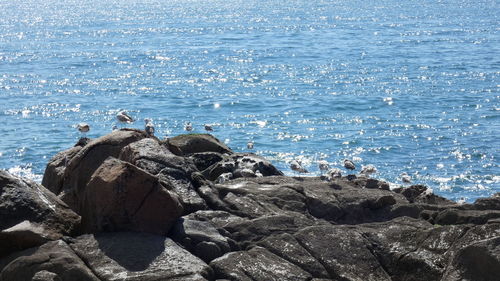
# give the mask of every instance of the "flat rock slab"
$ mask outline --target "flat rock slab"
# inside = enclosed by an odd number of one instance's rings
[[[170,239],[166,237],[143,233],[120,232],[118,233],[104,233],[97,235],[83,235],[73,240],[70,244],[71,248],[85,261],[101,280],[121,280],[136,281],[161,280],[203,280],[211,278],[212,272],[209,266],[200,259],[192,255]]]
[[[217,278],[226,278],[231,280],[250,281],[258,280],[275,281],[293,281],[310,280],[311,275],[297,266],[275,255],[263,248],[259,247],[255,247],[247,251],[233,252],[225,255],[211,262],[210,265],[214,270]]]
[[[195,153],[206,152],[228,153],[232,153],[231,149],[219,140],[213,136],[208,134],[185,134],[170,138],[165,142],[170,151],[177,155],[184,156]]]

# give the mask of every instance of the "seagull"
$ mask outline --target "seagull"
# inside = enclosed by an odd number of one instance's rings
[[[370,164],[369,165],[363,166],[362,167],[362,168],[360,173],[367,176],[373,174],[377,172],[377,170],[375,166]]]
[[[207,132],[212,132],[213,130],[213,129],[212,125],[208,124],[206,124],[205,123],[204,128]]]
[[[344,159],[343,163],[345,168],[349,170],[353,170],[357,168],[355,166],[354,164],[351,160],[345,159]]]
[[[184,129],[189,132],[193,130],[193,128],[191,122],[187,122],[185,125]]]
[[[85,135],[85,133],[86,133],[90,130],[90,126],[86,123],[79,123],[77,126],[78,131],[82,132],[81,133]]]
[[[407,172],[403,172],[401,175],[401,181],[404,183],[411,183],[411,176],[406,173]]]
[[[148,136],[153,136],[155,131],[155,129],[151,119],[147,118],[144,119],[145,125],[145,130]]]
[[[295,160],[293,160],[290,164],[290,168],[294,171],[298,172],[299,173],[308,173],[308,171],[304,168],[302,166],[299,161]]]
[[[329,168],[329,163],[325,160],[319,160],[318,163],[318,167],[320,171],[327,171],[330,167]]]
[[[127,114],[126,111],[120,111],[116,116],[117,120],[121,123],[126,123],[128,124],[134,122],[134,119]]]
[[[326,174],[327,179],[330,180],[334,179],[335,178],[341,178],[342,174],[341,170],[338,168],[331,168]]]
[[[247,146],[248,149],[253,149],[254,147],[254,142],[252,141],[248,141]]]

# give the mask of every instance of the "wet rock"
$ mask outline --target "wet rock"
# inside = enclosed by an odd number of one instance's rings
[[[83,235],[73,240],[69,245],[73,249],[101,280],[139,280],[143,281],[154,280],[211,280],[212,270],[201,260],[179,246],[169,238],[145,233],[120,232],[118,233],[103,233],[96,235]]]
[[[189,157],[193,162],[196,166],[199,171],[203,171],[204,170],[223,159],[223,154],[216,152],[203,152],[199,153],[195,153],[193,154]]]
[[[12,175],[5,171],[0,171],[0,257],[14,251],[36,246],[50,240],[56,240],[64,235],[68,235],[76,233],[80,224],[80,217],[76,214],[63,202],[52,193],[44,187],[34,182],[23,179]]]
[[[310,280],[311,275],[297,266],[275,255],[263,248],[259,247],[255,247],[247,251],[233,252],[225,255],[211,262],[210,265],[214,270],[216,278],[226,278],[232,280],[250,281],[257,280],[282,281],[289,280]]]
[[[226,153],[232,153],[231,149],[223,143],[213,136],[208,134],[185,134],[170,138],[166,141],[166,145],[170,151],[177,155],[182,156],[187,156],[194,153],[207,152],[215,152],[223,154]]]
[[[0,261],[0,280],[5,281],[25,281],[36,280],[42,278],[50,278],[45,280],[78,281],[100,281],[78,256],[74,252],[66,243],[61,240],[47,242],[41,246],[23,251],[10,256]]]
[[[166,234],[175,221],[181,216],[183,209],[176,194],[170,191],[160,182],[158,178],[131,164],[114,158],[108,158],[95,172],[84,191],[81,205],[82,227],[85,232],[116,231],[130,230],[160,234]]]
[[[491,219],[496,219],[500,218],[500,210],[464,210],[449,208],[438,213],[434,219],[434,223],[442,225],[461,224],[483,224],[487,223]]]

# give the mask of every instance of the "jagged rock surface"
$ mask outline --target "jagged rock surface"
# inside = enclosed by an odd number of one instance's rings
[[[253,154],[235,153],[215,138],[204,134],[182,135],[163,142],[138,130],[122,130],[58,154],[48,165],[44,182],[82,216],[83,230],[97,234],[67,233],[72,236],[53,242],[38,241],[45,245],[12,254],[0,260],[0,280],[68,280],[58,265],[57,255],[66,256],[74,270],[89,280],[224,280],[439,280],[498,280],[500,265],[500,194],[478,200],[473,204],[458,204],[434,194],[424,186],[415,185],[390,191],[388,183],[361,175],[327,179],[315,177],[286,177],[266,160]],[[15,225],[18,231],[39,226],[36,219],[29,217]],[[159,223],[156,219],[167,214],[168,222]],[[21,265],[35,264],[30,270],[23,271]],[[218,181],[219,175],[231,173],[231,177]],[[141,216],[136,216],[143,207],[149,207]],[[132,230],[141,232],[109,232],[119,230]]]

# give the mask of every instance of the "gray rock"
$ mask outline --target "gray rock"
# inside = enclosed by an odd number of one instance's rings
[[[65,235],[75,234],[78,230],[80,223],[80,217],[76,214],[63,202],[55,195],[44,187],[34,182],[19,178],[8,173],[0,170],[0,257],[12,252],[40,245],[49,240],[56,240]]]
[[[154,280],[212,280],[212,271],[208,265],[179,246],[169,238],[143,233],[120,232],[118,233],[104,233],[97,235],[83,235],[73,240],[70,246],[75,251],[101,280],[139,280],[143,281]]]
[[[78,256],[74,252],[66,243],[61,240],[49,242],[41,246],[23,251],[10,256],[0,261],[0,280],[5,281],[28,281],[43,278],[50,278],[45,280],[78,281],[100,281]]]
[[[234,153],[223,157],[222,161],[217,162],[203,171],[203,173],[209,180],[214,181],[222,174],[227,173],[232,173],[235,178],[248,176],[249,177],[254,177],[257,171],[264,176],[283,175],[283,173],[276,168],[268,161],[262,157],[249,153]]]
[[[311,275],[303,270],[299,267],[275,255],[263,248],[259,247],[255,247],[247,251],[233,252],[227,254],[211,262],[210,265],[214,270],[216,278],[226,278],[232,280],[250,281],[257,280],[282,281],[291,280],[310,280]]]

